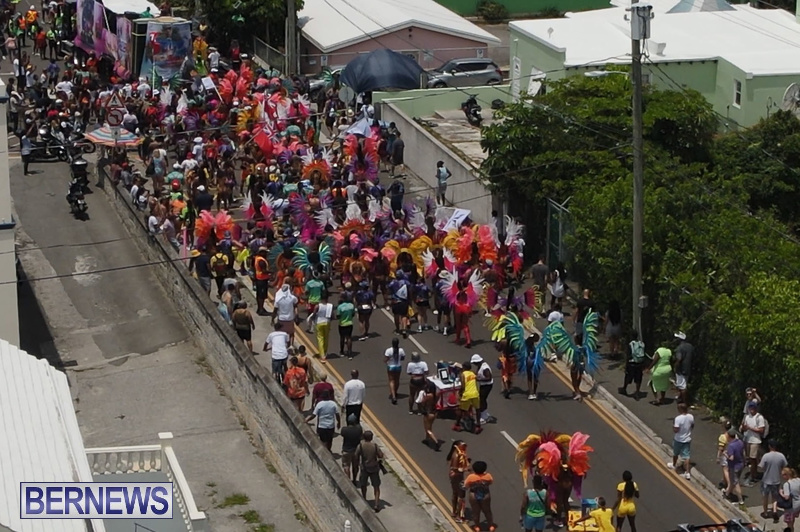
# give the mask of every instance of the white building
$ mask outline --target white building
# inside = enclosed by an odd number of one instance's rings
[[[172,434],[159,433],[160,443],[153,445],[85,449],[79,428],[66,375],[49,365],[47,361],[38,359],[4,340],[0,340],[0,487],[0,531],[25,532],[117,532],[134,530],[136,524],[142,525],[142,530],[157,528],[161,532],[200,532],[208,529],[205,514],[197,510],[190,490],[171,445]],[[20,518],[20,482],[172,482],[174,487],[173,518],[152,523],[138,520],[44,520]]]
[[[9,152],[7,135],[2,134],[0,138],[0,314],[2,318],[0,322],[0,338],[6,339],[13,344],[19,345],[19,325],[18,314],[15,239],[15,223],[11,210],[11,197],[9,167]],[[6,88],[4,83],[0,80],[0,99],[3,108],[0,112],[0,131],[4,133],[7,129],[7,111]]]
[[[700,92],[729,127],[750,126],[782,107],[785,94],[790,94],[800,79],[800,24],[793,13],[780,9],[757,9],[745,4],[732,5],[724,0],[647,0],[654,16],[650,26],[650,38],[642,42],[644,80],[662,89],[675,90],[690,88]],[[512,93],[517,94],[540,88],[542,79],[555,80],[603,68],[607,65],[630,65],[631,46],[629,12],[630,0],[611,0],[609,8],[566,14],[564,18],[552,19],[518,20],[509,23],[511,42],[510,56]]]

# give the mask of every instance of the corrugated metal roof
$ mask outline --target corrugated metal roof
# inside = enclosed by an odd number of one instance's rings
[[[39,360],[4,340],[0,340],[0,426],[4,432],[0,444],[0,524],[18,532],[33,532],[57,530],[67,532],[75,531],[85,532],[87,528],[83,520],[21,520],[19,516],[20,500],[20,482],[89,482],[93,481],[74,410],[66,376],[51,366],[44,360]]]
[[[647,0],[656,16],[651,23],[651,37],[645,45],[650,51],[649,60],[655,63],[685,61],[724,60],[754,76],[779,76],[800,74],[800,32],[794,15],[782,9],[757,9],[745,4],[729,5],[733,10],[668,13],[675,5],[675,0]],[[615,1],[615,7],[567,14],[566,18],[521,20],[511,21],[508,27],[551,48],[565,53],[565,66],[603,65],[609,63],[630,64],[630,22],[624,21],[626,0]]]
[[[411,26],[419,27],[484,43],[496,43],[500,41],[497,37],[432,0],[305,0],[303,8],[298,14],[302,27],[301,31],[306,38],[324,53],[331,52],[338,49]]]
[[[682,0],[666,13],[706,12],[731,11],[735,11],[734,7],[724,0]]]

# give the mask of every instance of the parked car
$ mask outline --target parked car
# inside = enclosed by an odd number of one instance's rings
[[[429,88],[462,87],[488,85],[496,85],[502,83],[503,76],[499,67],[491,59],[471,58],[454,59],[447,62],[440,67],[428,72],[428,81],[427,85]]]

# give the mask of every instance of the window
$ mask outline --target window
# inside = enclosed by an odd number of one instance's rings
[[[643,86],[646,86],[651,84],[651,74],[649,73],[643,73],[642,76],[642,82]]]
[[[741,107],[742,97],[742,83],[738,80],[734,80],[734,85],[733,104],[736,108]]]

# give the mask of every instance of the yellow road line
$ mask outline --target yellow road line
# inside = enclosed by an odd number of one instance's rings
[[[706,498],[706,496],[676,474],[668,472],[664,467],[663,456],[658,455],[655,451],[648,446],[643,446],[632,437],[621,422],[610,414],[590,397],[586,397],[583,402],[588,406],[660,473],[683,493],[714,522],[726,522],[729,518],[719,511],[717,503]],[[559,369],[550,369],[552,373],[570,389],[572,385],[566,376]]]
[[[410,471],[426,494],[442,513],[445,518],[458,530],[471,530],[467,524],[455,522],[451,514],[451,503],[407,452],[401,444],[392,436],[390,431],[383,425],[369,407],[364,405],[362,411],[369,425],[375,429],[403,467]],[[308,351],[314,354],[319,354],[315,343],[306,334],[301,328],[295,330],[295,334],[299,341],[305,345]],[[344,378],[331,363],[324,365],[331,375],[343,386],[345,382]]]

